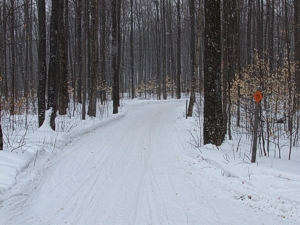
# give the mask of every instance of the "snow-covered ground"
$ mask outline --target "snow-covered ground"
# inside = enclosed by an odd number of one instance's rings
[[[258,157],[257,163],[251,164],[249,158],[249,141],[244,137],[240,140],[226,141],[219,149],[211,145],[192,147],[193,140],[191,134],[198,138],[199,131],[194,118],[184,119],[185,100],[170,100],[166,101],[128,101],[118,115],[112,115],[100,121],[92,120],[76,124],[69,132],[53,132],[46,126],[26,136],[25,144],[21,148],[0,152],[0,224],[85,224],[134,224],[138,225],[149,224],[259,224],[300,224],[300,148],[294,148],[291,162],[286,159],[287,152],[282,152],[283,159]]]

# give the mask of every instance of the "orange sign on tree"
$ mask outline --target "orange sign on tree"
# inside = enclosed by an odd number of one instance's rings
[[[259,91],[255,92],[253,96],[255,101],[258,103],[262,100],[263,97],[260,91],[258,90]]]

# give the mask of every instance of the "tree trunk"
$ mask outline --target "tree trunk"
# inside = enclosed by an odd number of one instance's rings
[[[50,31],[50,60],[49,64],[48,81],[48,101],[47,110],[52,109],[52,111],[50,121],[50,125],[53,130],[55,130],[56,106],[56,87],[57,83],[56,81],[56,77],[58,70],[58,60],[57,56],[58,56],[57,52],[58,44],[58,29],[59,7],[59,0],[53,0],[52,3]]]
[[[106,52],[105,48],[106,44],[106,6],[105,1],[102,1],[100,2],[101,6],[101,37],[100,46],[100,64],[101,72],[100,70],[101,76],[101,99],[102,101],[106,101]]]
[[[117,63],[118,55],[117,57],[118,52],[117,37],[117,1],[119,0],[112,0],[111,5],[111,10],[112,26],[112,50],[111,54],[112,60],[113,82],[112,92],[113,100],[113,114],[117,114],[118,112],[118,93],[117,89],[118,81],[118,68]]]
[[[82,103],[82,78],[82,32],[82,0],[77,0],[76,9],[76,16],[75,20],[76,26],[76,70],[76,81],[74,81],[76,85],[76,89],[77,101],[78,103]]]
[[[61,0],[60,2],[59,13],[59,22],[60,20],[58,37],[59,43],[59,76],[58,97],[58,110],[60,115],[66,115],[69,101],[68,90],[68,67],[67,69],[68,63],[68,49],[66,33],[66,28],[67,24],[66,23],[67,17],[64,17],[64,11],[68,10],[66,3],[69,1],[67,0]]]
[[[296,87],[296,91],[298,95],[298,101],[297,99],[298,104],[297,104],[299,109],[300,107],[300,14],[300,4],[299,0],[294,0],[294,31],[295,49],[295,63],[296,61],[295,68]]]
[[[10,31],[11,49],[11,85],[10,104],[10,115],[14,115],[15,113],[15,36],[14,32],[15,26],[15,13],[14,4],[14,0],[11,0],[11,11],[10,9],[11,15],[11,24]]]
[[[130,6],[131,10],[130,17],[130,49],[130,59],[131,76],[130,75],[131,81],[131,97],[133,100],[135,96],[134,83],[134,57],[133,40],[133,29],[134,31],[133,24],[133,0],[130,0]]]
[[[87,93],[86,89],[87,85],[87,72],[88,70],[86,60],[87,62],[87,47],[88,27],[89,16],[87,4],[87,1],[83,1],[83,25],[84,31],[82,45],[82,73],[81,71],[82,77],[81,75],[82,81],[82,120],[85,120],[86,118],[86,97]]]
[[[162,39],[162,73],[163,91],[163,99],[165,100],[167,99],[166,86],[166,53],[167,49],[166,47],[167,43],[166,34],[167,33],[166,28],[166,21],[165,4],[165,0],[161,0],[162,16],[162,22],[161,20],[162,26],[162,33],[161,31]]]
[[[193,113],[193,108],[195,101],[196,80],[196,74],[194,73],[195,61],[195,51],[194,46],[195,48],[195,0],[190,0],[189,4],[190,14],[190,26],[191,30],[190,43],[190,55],[191,69],[190,74],[191,72],[191,88],[190,93],[191,91],[190,98],[187,116],[191,117]]]
[[[0,150],[3,150],[3,139],[2,124],[2,105],[0,100]],[[3,68],[0,68],[0,73],[1,73],[1,69]],[[2,84],[2,82],[0,82],[1,86]],[[3,74],[0,74],[1,75]],[[1,93],[2,95],[2,92]]]
[[[39,0],[37,3],[38,10],[39,26],[39,36],[38,55],[38,59],[39,63],[38,70],[38,77],[39,81],[38,90],[38,113],[39,127],[41,127],[45,119],[45,111],[46,107],[45,102],[46,78],[46,29],[45,8],[45,0]]]
[[[177,0],[177,87],[176,91],[177,99],[180,99],[181,97],[181,13],[180,8],[181,10],[180,4],[180,0]]]
[[[3,55],[1,56],[0,57],[0,94],[1,98],[0,99],[0,150],[3,150],[3,140],[2,123],[2,93],[3,75],[3,65],[4,59]],[[4,36],[2,32],[3,30],[3,24],[0,24],[0,49],[4,49]],[[1,5],[0,4],[0,20],[2,17],[2,10],[4,10],[4,5],[2,9]]]
[[[117,2],[117,75],[118,73],[117,78],[116,90],[117,92],[116,94],[117,98],[117,102],[118,108],[120,105],[120,75],[121,57],[122,37],[121,22],[121,6],[122,2],[123,1],[119,0]]]
[[[205,52],[204,59],[205,57],[204,70],[204,138],[204,144],[213,144],[217,146],[221,145],[224,140],[225,133],[224,131],[221,92],[221,64],[220,33],[221,29],[220,20],[220,0],[205,0]]]
[[[91,4],[91,56],[91,80],[90,87],[89,102],[88,115],[92,117],[96,117],[96,111],[97,91],[97,84],[98,64],[98,35],[98,7],[97,0],[93,0]]]

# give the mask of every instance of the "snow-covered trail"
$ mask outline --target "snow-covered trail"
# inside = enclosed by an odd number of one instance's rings
[[[63,149],[63,153],[55,159],[44,173],[42,178],[27,185],[23,192],[3,202],[4,207],[1,217],[2,224],[82,224],[86,225],[103,224],[130,224],[134,225],[155,224],[282,224],[281,218],[250,207],[228,197],[222,183],[203,170],[194,172],[189,169],[185,150],[183,146],[178,144],[181,137],[181,132],[176,125],[177,108],[185,104],[182,100],[168,102],[135,106],[128,109],[128,113],[121,118],[82,136],[79,140],[75,140]]]

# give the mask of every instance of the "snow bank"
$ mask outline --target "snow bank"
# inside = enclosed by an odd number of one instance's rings
[[[271,157],[267,157],[257,154],[257,163],[251,163],[251,142],[242,135],[238,138],[231,140],[226,140],[221,146],[217,147],[212,144],[195,146],[195,140],[202,140],[202,131],[196,120],[200,118],[190,118],[186,119],[179,116],[179,129],[185,130],[185,138],[190,144],[187,148],[187,154],[190,158],[190,164],[194,171],[210,170],[212,178],[218,179],[226,185],[224,191],[231,193],[231,197],[245,204],[257,209],[271,213],[283,218],[288,218],[300,222],[300,151],[299,147],[293,147],[291,160],[288,160],[288,147],[282,149],[282,159]],[[178,115],[182,115],[183,107]]]

